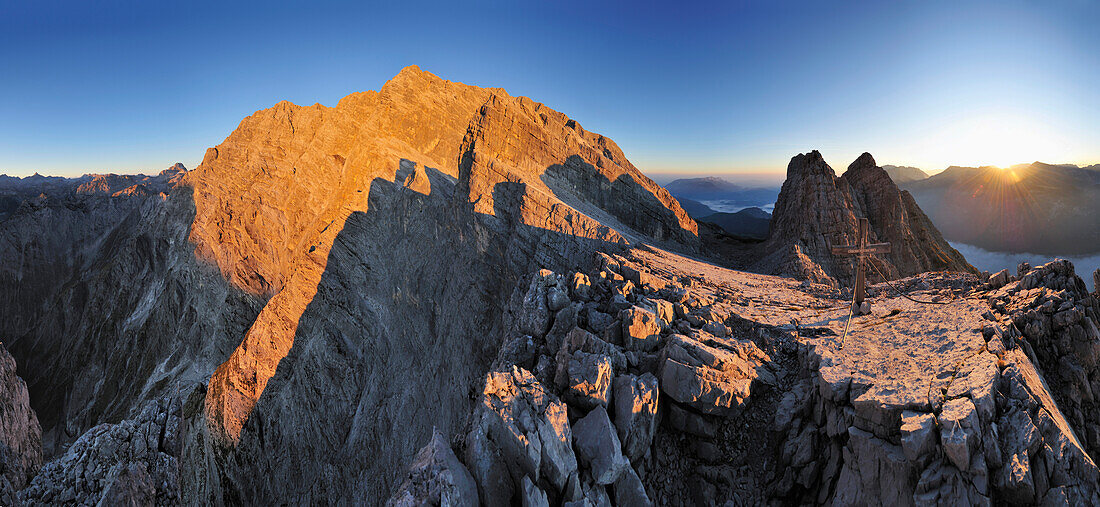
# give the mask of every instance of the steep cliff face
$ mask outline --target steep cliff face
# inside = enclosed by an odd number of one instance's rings
[[[787,275],[828,283],[850,283],[854,275],[854,264],[850,258],[835,258],[830,251],[830,245],[852,245],[856,240],[859,218],[868,218],[871,227],[869,243],[891,242],[891,253],[870,258],[872,263],[888,278],[892,279],[929,271],[975,271],[961,255],[947,243],[907,192],[900,191],[883,169],[878,167],[870,154],[864,152],[839,178],[816,150],[793,157],[772,218],[770,234],[763,248],[766,256],[751,269],[767,273]],[[882,279],[871,268],[870,279]]]
[[[211,377],[202,416],[190,420],[192,438],[184,450],[189,460],[208,463],[183,481],[200,498],[296,499],[304,502],[365,492],[384,497],[399,466],[433,428],[456,429],[470,406],[469,393],[500,345],[500,294],[508,294],[520,275],[546,265],[564,269],[589,262],[595,249],[619,248],[640,239],[694,252],[698,247],[695,224],[667,193],[635,169],[611,140],[585,130],[564,115],[528,99],[447,81],[409,67],[378,91],[351,95],[332,108],[283,103],[249,117],[183,181],[194,189],[196,214],[190,237],[198,257],[214,262],[229,281],[252,294],[271,297],[234,352]],[[276,453],[301,459],[273,461],[263,458]],[[341,385],[336,395],[326,386]]]

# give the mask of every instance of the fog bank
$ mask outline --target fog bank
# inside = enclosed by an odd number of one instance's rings
[[[951,246],[964,255],[968,262],[980,270],[987,270],[993,273],[1007,268],[1011,274],[1016,275],[1016,266],[1021,262],[1027,261],[1034,266],[1042,264],[1058,258],[1066,259],[1072,262],[1076,273],[1085,281],[1086,285],[1095,291],[1092,274],[1096,269],[1100,268],[1100,253],[1089,256],[1055,256],[1027,253],[1014,253],[990,251],[971,245],[955,242],[950,242]]]

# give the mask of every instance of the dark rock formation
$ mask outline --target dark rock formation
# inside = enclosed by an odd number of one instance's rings
[[[884,170],[876,166],[871,154],[863,153],[839,179],[817,151],[793,157],[771,221],[771,230],[763,248],[766,256],[749,269],[759,272],[791,276],[820,282],[849,284],[854,275],[854,263],[851,258],[835,258],[830,251],[830,245],[855,244],[859,218],[869,218],[871,228],[869,243],[891,242],[891,253],[872,258],[874,265],[888,280],[929,271],[954,271],[975,272],[962,256],[947,243],[907,192],[900,191]],[[869,279],[883,279],[870,268]]]
[[[26,505],[174,505],[188,500],[180,497],[179,466],[181,406],[178,400],[164,398],[144,404],[137,417],[114,424],[105,423],[88,430],[69,447],[65,453],[46,464],[26,489],[20,492],[20,498]]]
[[[0,503],[11,505],[16,503],[15,492],[25,487],[35,475],[42,463],[41,430],[36,416],[29,403],[28,390],[22,379],[16,375],[16,362],[0,342]]]

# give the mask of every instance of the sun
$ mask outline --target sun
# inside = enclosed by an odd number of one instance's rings
[[[1020,115],[1000,114],[988,114],[961,118],[950,121],[938,128],[922,142],[922,158],[942,168],[950,165],[1010,167],[1015,164],[1025,163],[1038,160],[1057,161],[1066,157],[1065,144],[1043,123]]]

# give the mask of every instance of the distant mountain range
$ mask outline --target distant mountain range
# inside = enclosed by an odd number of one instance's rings
[[[764,207],[773,204],[777,198],[780,190],[778,186],[771,187],[744,186],[718,177],[707,177],[703,178],[695,178],[677,179],[664,186],[675,197],[696,200],[704,203],[718,211],[738,211],[735,209],[722,209],[727,208]]]
[[[16,210],[27,201],[39,196],[61,199],[82,195],[116,196],[121,195],[145,195],[166,192],[182,178],[189,171],[183,164],[177,163],[155,175],[129,174],[87,174],[77,177],[44,176],[37,173],[26,177],[16,177],[0,174],[0,220]]]
[[[751,239],[765,239],[768,233],[771,214],[762,208],[774,206],[779,193],[779,187],[755,187],[743,186],[718,177],[675,179],[665,187],[679,201],[686,212],[697,221],[714,224],[733,236]]]
[[[898,183],[900,187],[909,191],[947,239],[977,246],[991,251],[1028,252],[1055,255],[1076,255],[1100,252],[1100,165],[1081,167],[1066,164],[1058,165],[1035,162],[1002,169],[990,166],[978,167],[953,166],[928,178]]]
[[[927,173],[917,167],[906,166],[884,165],[882,167],[896,184],[900,184],[912,181],[916,181],[925,179],[929,177]]]

